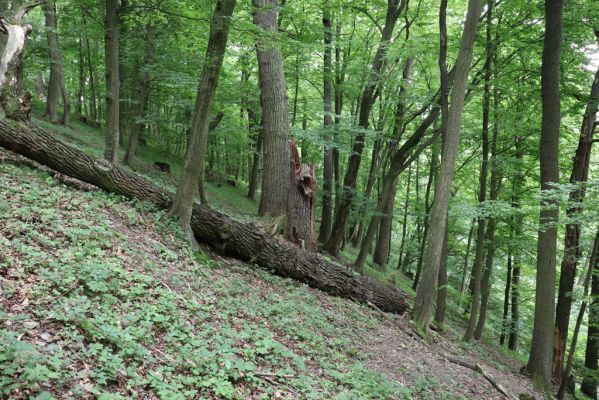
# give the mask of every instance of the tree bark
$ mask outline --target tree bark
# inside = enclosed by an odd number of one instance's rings
[[[593,266],[591,289],[591,302],[589,307],[587,339],[585,351],[585,357],[584,366],[595,374],[585,374],[580,387],[581,392],[592,399],[597,399],[597,385],[598,381],[596,375],[598,369],[599,359],[599,257],[595,257],[595,262]]]
[[[133,75],[140,78],[138,83],[135,78],[134,96],[133,103],[134,106],[132,124],[127,150],[123,160],[124,165],[130,165],[136,153],[138,147],[140,134],[144,125],[142,120],[146,113],[147,104],[150,94],[150,84],[151,80],[150,69],[153,66],[156,28],[152,25],[148,25],[146,31],[146,51],[143,69],[138,65]]]
[[[119,62],[119,20],[118,11],[119,7],[118,0],[105,0],[105,6],[106,10],[104,22],[105,36],[105,67],[106,89],[106,121],[105,144],[105,159],[115,164],[118,163],[118,156],[120,139],[119,124],[119,101],[120,97]]]
[[[517,350],[519,342],[520,320],[520,276],[522,260],[521,251],[518,250],[514,251],[513,260],[513,267],[511,289],[511,319],[508,348],[513,351]],[[522,170],[523,157],[522,138],[517,137],[515,141],[515,151],[516,165],[517,169],[512,184],[512,207],[514,211],[513,230],[514,228],[514,237],[518,238],[522,237],[524,220],[522,212],[521,197],[521,189],[524,183],[524,173]]]
[[[378,84],[387,51],[387,47],[390,40],[396,23],[405,5],[405,1],[397,0],[388,0],[385,25],[381,33],[381,39],[368,76],[361,98],[358,125],[360,129],[354,141],[351,154],[348,161],[340,202],[336,210],[331,236],[324,247],[331,255],[338,256],[356,188],[356,183],[365,142],[365,133],[368,128],[370,115],[376,97],[375,90]]]
[[[77,114],[78,118],[82,118],[83,114],[83,102],[85,90],[85,72],[83,48],[82,40],[80,37],[77,41],[78,53],[78,66],[79,76],[77,96],[75,113]]]
[[[555,321],[555,290],[557,227],[556,223],[559,215],[559,204],[552,200],[542,200],[539,220],[541,227],[538,233],[536,286],[535,295],[535,311],[532,341],[527,369],[536,383],[543,388],[549,390],[552,372],[553,333]],[[541,190],[553,189],[555,184],[559,183],[559,166],[558,153],[560,122],[560,60],[562,33],[563,0],[546,0],[545,5],[545,33],[541,72],[542,112],[542,121],[540,147],[540,176]]]
[[[404,251],[407,235],[407,221],[409,205],[410,195],[410,191],[412,171],[411,165],[408,170],[407,184],[404,202],[403,218],[402,223],[402,233],[400,247],[399,252],[398,267],[399,270],[402,265],[402,260],[404,256]],[[403,270],[400,272],[408,272]]]
[[[321,243],[326,243],[330,237],[333,219],[333,184],[334,174],[332,137],[333,119],[333,86],[332,63],[332,27],[329,1],[326,0],[323,9],[324,49],[323,83],[324,99],[324,122],[323,127],[325,131],[325,136],[326,142],[324,150],[323,171],[322,212],[321,222],[318,241]]]
[[[441,332],[444,330],[444,325],[446,309],[447,287],[447,271],[448,249],[448,232],[446,227],[446,230],[443,241],[443,246],[441,259],[441,263],[439,269],[437,293],[436,306],[434,317],[434,322],[437,330]]]
[[[253,18],[254,24],[265,33],[259,37],[256,47],[258,62],[260,93],[260,99],[262,110],[263,160],[263,175],[259,214],[264,215],[268,214],[273,217],[285,214],[288,194],[288,173],[287,168],[289,159],[288,136],[289,124],[288,115],[289,105],[286,86],[281,49],[277,38],[273,41],[273,35],[278,36],[277,17],[277,0],[253,0],[254,11]]]
[[[33,29],[31,25],[21,23],[22,18],[33,8],[42,3],[36,2],[18,8],[15,13],[10,22],[3,16],[0,15],[0,33],[6,34],[7,38],[0,63],[0,105],[5,112],[6,117],[10,119],[28,121],[30,118],[32,95],[28,92],[22,95],[21,80],[20,72],[22,71],[21,64],[22,53],[24,49],[26,39]]]
[[[554,347],[552,371],[554,381],[558,382],[563,374],[563,367],[572,301],[571,295],[573,291],[577,264],[580,254],[581,228],[580,224],[575,222],[566,224],[564,240],[564,255],[562,259],[557,303],[556,308],[556,317],[554,335]],[[585,184],[588,179],[590,159],[594,133],[594,125],[599,104],[599,67],[595,74],[584,116],[578,144],[573,161],[570,183],[574,185],[569,194],[569,205],[566,212],[566,218],[575,220],[577,215],[583,210],[582,204],[586,194]],[[596,33],[599,42],[599,29]]]
[[[96,82],[92,59],[91,54],[91,47],[90,45],[85,14],[83,7],[81,7],[82,15],[82,23],[84,31],[84,39],[86,51],[87,65],[88,69],[90,90],[89,97],[89,118],[92,123],[96,123],[98,118],[97,113],[96,95],[96,91],[95,82]]]
[[[288,185],[289,189],[288,199],[286,236],[289,241],[310,252],[316,252],[317,243],[315,231],[315,204],[314,199],[317,186],[313,164],[302,164],[295,141],[292,138],[289,142],[290,150],[290,154],[289,181]]]
[[[489,125],[490,91],[492,48],[491,38],[493,1],[487,1],[488,11],[487,10],[486,42],[485,81],[483,99],[482,134],[481,140],[482,144],[482,158],[480,172],[480,184],[478,200],[479,204],[479,212],[477,233],[475,258],[472,270],[472,294],[469,320],[463,340],[467,342],[471,341],[475,336],[476,324],[479,317],[479,311],[481,304],[481,283],[483,271],[483,261],[485,242],[485,234],[486,216],[482,215],[482,209],[486,200],[487,182],[489,155]]]
[[[580,329],[588,303],[589,287],[591,283],[591,279],[594,271],[598,271],[599,264],[597,261],[597,254],[599,243],[599,232],[597,232],[594,239],[588,267],[583,286],[583,300],[578,313],[576,321],[566,365],[561,378],[561,383],[557,395],[557,399],[562,400],[564,397],[568,381],[572,368],[574,353],[577,343]],[[587,340],[591,339],[590,336]]]
[[[197,247],[190,225],[195,194],[198,192],[198,181],[204,170],[205,157],[212,107],[227,44],[231,16],[236,4],[236,0],[218,0],[213,13],[205,58],[197,93],[195,110],[190,133],[189,145],[187,151],[184,164],[184,169],[179,181],[173,203],[169,211],[169,215],[177,217],[193,247]]]
[[[54,1],[44,1],[43,8],[46,24],[50,63],[50,78],[48,84],[48,100],[46,104],[46,115],[49,115],[52,123],[58,123],[57,102],[59,94],[62,96],[63,108],[63,115],[61,123],[68,126],[70,108],[68,96],[65,84],[63,62],[58,40],[57,27],[56,6]]]
[[[431,212],[430,224],[436,229],[430,229],[427,236],[422,278],[418,286],[413,312],[413,318],[416,328],[427,334],[433,314],[433,302],[435,297],[438,274],[447,219],[447,213],[451,187],[455,170],[455,164],[468,77],[481,7],[481,0],[469,0],[467,15],[460,45],[460,49],[456,63],[456,69],[451,98],[447,129],[447,135],[444,141],[439,178],[435,185],[435,199]]]
[[[248,108],[248,125],[250,130],[256,138],[256,142],[252,160],[252,164],[249,181],[247,197],[253,201],[255,198],[255,193],[258,186],[261,159],[263,136],[259,122],[256,121],[256,114]]]
[[[508,318],[509,314],[510,298],[512,275],[512,249],[508,249],[506,274],[506,281],[504,293],[503,309],[502,320],[502,328],[500,338],[500,345],[502,346],[505,344],[506,338],[509,332],[510,323]]]
[[[298,280],[332,295],[351,299],[364,304],[372,303],[383,311],[401,314],[407,312],[409,307],[407,303],[408,295],[396,289],[381,284],[370,278],[357,276],[343,267],[328,262],[316,254],[302,250],[292,244],[270,236],[255,223],[243,223],[230,218],[224,214],[196,203],[193,207],[191,225],[196,239],[211,244],[219,253],[231,255],[273,271],[282,276]],[[150,202],[163,209],[168,208],[172,200],[172,195],[155,186],[145,179],[130,171],[89,155],[84,152],[63,143],[50,134],[28,123],[16,123],[3,120],[0,124],[0,146],[26,156],[55,170],[79,180],[93,184],[107,191],[128,197]]]

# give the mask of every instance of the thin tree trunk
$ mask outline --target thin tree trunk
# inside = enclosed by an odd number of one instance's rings
[[[323,172],[322,215],[318,241],[321,243],[326,243],[330,237],[333,219],[333,184],[334,174],[332,137],[333,119],[333,86],[332,63],[332,29],[329,0],[325,0],[323,11],[324,49],[323,83],[324,89],[324,126],[326,142],[324,152]]]
[[[519,249],[514,252],[511,291],[511,321],[508,348],[513,351],[517,350],[519,342],[520,320],[520,276],[522,260],[521,253]],[[524,182],[524,174],[522,170],[523,157],[522,138],[516,138],[515,145],[515,155],[517,168],[512,184],[512,207],[514,210],[514,219],[513,223],[514,231],[514,237],[518,238],[522,237],[524,219],[522,214],[521,197],[520,193]]]
[[[448,118],[447,134],[443,142],[442,158],[439,179],[435,185],[435,199],[431,211],[430,224],[436,229],[430,229],[427,236],[422,278],[419,283],[412,316],[416,327],[424,333],[428,332],[430,322],[433,316],[433,304],[435,297],[445,229],[447,222],[447,213],[451,187],[455,170],[455,164],[467,83],[473,49],[481,7],[481,0],[469,0],[467,14],[458,55]]]
[[[562,259],[557,303],[556,308],[556,316],[554,336],[554,348],[552,372],[554,381],[558,382],[563,374],[563,364],[567,339],[572,299],[571,293],[573,292],[577,263],[580,256],[581,226],[575,222],[566,224],[564,240],[564,255]],[[594,125],[599,104],[599,67],[595,74],[584,116],[578,144],[573,161],[570,183],[576,186],[569,193],[569,205],[566,212],[566,217],[570,220],[576,220],[576,216],[583,210],[582,204],[584,200],[586,192],[585,184],[588,179],[592,144],[595,130]],[[596,33],[599,42],[599,29]]]
[[[474,337],[477,341],[481,338],[485,325],[491,286],[491,279],[494,261],[494,256],[496,247],[494,239],[497,221],[494,217],[490,217],[488,224],[486,236],[486,244],[487,248],[486,261],[481,283],[481,300],[480,311]],[[499,175],[497,161],[497,144],[499,129],[497,114],[499,103],[499,94],[497,90],[494,90],[494,118],[493,133],[491,145],[491,163],[490,196],[490,201],[493,202],[497,200],[499,193],[501,179]]]
[[[434,318],[434,322],[437,330],[441,332],[444,330],[444,326],[446,309],[447,287],[447,271],[448,249],[448,232],[446,226],[446,232],[445,232],[441,259],[441,263],[439,269],[437,293],[436,306]]]
[[[236,0],[218,0],[212,17],[205,60],[198,88],[194,115],[191,130],[189,147],[186,154],[183,172],[178,184],[176,194],[169,212],[169,216],[177,216],[188,238],[194,247],[198,247],[190,226],[194,197],[198,190],[198,181],[204,170],[205,156],[207,144],[212,105],[217,86],[227,44],[231,16],[236,4]]]
[[[391,188],[391,193],[387,194],[383,193],[381,194],[385,202],[383,206],[383,211],[384,215],[379,222],[378,236],[377,236],[375,249],[373,255],[373,262],[380,267],[384,267],[389,262],[390,245],[393,222],[393,214],[397,189],[397,177]]]
[[[404,207],[402,225],[402,233],[400,247],[399,251],[398,270],[402,264],[402,260],[404,256],[404,250],[406,241],[407,225],[407,221],[409,205],[410,191],[411,180],[412,170],[411,165],[408,170],[408,178],[404,203]],[[407,272],[402,270],[401,272]]]
[[[504,295],[503,309],[502,320],[502,328],[500,338],[500,345],[503,346],[505,342],[509,329],[510,325],[508,317],[509,315],[510,298],[512,275],[512,253],[511,249],[512,248],[508,249],[506,275],[507,273]]]
[[[592,399],[597,399],[597,373],[599,361],[599,257],[596,256],[594,261],[593,268],[591,288],[591,302],[589,307],[587,339],[585,351],[585,359],[584,364],[585,368],[592,372],[591,374],[585,374],[580,387],[581,392]],[[598,238],[594,239],[597,243]]]
[[[43,4],[47,33],[46,31],[51,66],[50,78],[48,84],[48,100],[46,104],[46,115],[49,116],[52,123],[59,123],[57,110],[58,96],[61,95],[64,109],[61,124],[68,125],[69,119],[69,101],[65,85],[63,63],[58,41],[57,26],[56,7],[54,1],[46,1]]]
[[[388,45],[396,23],[405,5],[402,0],[388,0],[385,25],[381,33],[381,38],[361,99],[358,126],[361,128],[356,136],[348,162],[343,184],[343,190],[340,202],[336,210],[331,236],[324,247],[333,257],[338,255],[354,196],[358,174],[365,142],[365,132],[369,125],[369,120],[372,107],[376,99],[376,90],[383,67]]]
[[[491,62],[492,56],[491,51],[492,45],[491,41],[492,17],[492,1],[488,1],[486,40],[485,84],[484,86],[482,128],[482,159],[480,171],[480,184],[478,200],[479,204],[479,209],[483,207],[486,200],[487,182],[489,151],[489,124],[490,94]],[[479,313],[481,298],[481,282],[483,271],[486,217],[479,215],[476,242],[476,247],[475,258],[472,270],[472,294],[469,320],[463,340],[467,342],[471,341],[475,336],[475,331]]]
[[[473,219],[470,227],[467,242],[466,252],[464,258],[464,262],[462,270],[462,275],[460,287],[460,299],[462,299],[466,290],[467,282],[467,271],[469,263],[469,259],[472,241],[476,219]]]
[[[252,164],[247,197],[252,200],[255,200],[255,195],[258,185],[260,168],[263,138],[262,129],[256,119],[257,117],[253,111],[248,108],[247,110],[248,114],[249,129],[256,137],[256,144],[252,159]]]
[[[90,112],[89,117],[92,122],[97,122],[97,111],[96,98],[95,77],[92,60],[91,53],[91,49],[88,36],[86,19],[85,14],[83,7],[81,7],[82,15],[82,23],[84,31],[84,37],[87,59],[89,78],[90,91],[89,96],[89,110]]]
[[[589,259],[589,263],[583,286],[584,287],[583,294],[583,299],[577,318],[571,344],[566,366],[561,379],[561,383],[556,397],[560,400],[563,399],[567,385],[568,379],[572,369],[573,358],[576,347],[580,329],[588,303],[587,299],[592,276],[594,271],[599,273],[599,264],[597,261],[597,254],[599,243],[599,232],[597,232],[593,244],[591,255]]]
[[[118,163],[118,156],[120,139],[119,124],[119,105],[120,93],[119,66],[119,29],[118,0],[106,0],[105,3],[106,12],[105,17],[105,66],[106,88],[106,108],[105,159],[115,164]]]
[[[527,369],[536,383],[544,389],[550,390],[552,366],[553,333],[555,321],[555,290],[557,227],[556,223],[559,215],[559,204],[553,200],[542,200],[539,221],[541,227],[538,232],[536,285],[535,296],[535,311],[532,341]],[[545,5],[545,33],[541,73],[542,110],[542,122],[540,146],[540,176],[541,190],[554,189],[554,184],[559,183],[559,162],[558,155],[560,120],[560,59],[562,31],[563,0],[546,0]]]
[[[83,115],[83,102],[85,87],[85,74],[84,57],[82,40],[80,37],[77,41],[78,53],[79,58],[78,59],[79,78],[78,85],[79,83],[77,94],[76,108],[75,112],[80,119]]]
[[[134,93],[134,106],[131,132],[127,149],[123,162],[124,164],[129,165],[132,161],[136,153],[138,147],[140,134],[144,125],[142,121],[147,111],[147,105],[150,94],[150,84],[151,80],[150,69],[153,64],[154,56],[155,38],[156,28],[152,25],[148,25],[146,29],[146,52],[143,72],[139,70],[142,68],[138,65],[134,74],[136,78]],[[140,78],[138,83],[137,77]]]
[[[288,118],[288,101],[281,49],[276,40],[273,41],[270,35],[277,33],[277,0],[253,0],[254,10],[254,24],[269,34],[258,39],[257,52],[262,113],[263,157],[263,170],[262,189],[259,210],[260,215],[270,214],[273,218],[286,213],[288,186],[287,170],[289,157],[288,136],[289,123]]]

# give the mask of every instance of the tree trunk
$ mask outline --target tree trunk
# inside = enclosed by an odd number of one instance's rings
[[[504,295],[503,307],[502,322],[502,328],[500,338],[500,344],[502,347],[505,343],[506,338],[509,332],[510,323],[508,318],[509,314],[510,298],[511,287],[512,273],[512,253],[511,249],[508,249],[507,262],[507,272],[505,288]]]
[[[479,204],[479,213],[482,213],[482,208],[486,200],[487,182],[489,151],[489,127],[490,93],[491,65],[492,55],[491,33],[492,25],[492,1],[488,1],[487,21],[486,28],[486,45],[485,78],[483,101],[482,132],[482,158],[480,172],[480,184],[478,200]],[[485,243],[485,232],[486,218],[482,215],[478,217],[478,224],[476,240],[476,247],[475,258],[472,270],[472,282],[473,286],[471,302],[470,315],[466,331],[463,340],[467,342],[471,341],[475,336],[476,324],[479,317],[479,311],[481,304],[481,282],[483,271],[483,259]]]
[[[148,25],[146,31],[146,51],[143,72],[139,72],[142,68],[138,65],[134,73],[135,79],[133,106],[134,106],[132,124],[127,150],[123,160],[124,165],[130,165],[136,153],[138,147],[140,134],[144,125],[142,121],[146,113],[147,104],[150,94],[150,87],[151,77],[149,69],[153,66],[156,28],[152,25]]]
[[[315,208],[314,198],[317,186],[313,164],[302,164],[295,141],[293,139],[289,141],[290,143],[290,154],[289,181],[288,185],[289,189],[288,202],[286,235],[288,240],[301,248],[311,252],[316,252],[317,243],[314,224],[315,220],[314,216]]]
[[[195,194],[198,192],[198,181],[204,170],[205,157],[212,107],[227,44],[231,17],[236,4],[236,0],[218,0],[215,7],[211,22],[210,30],[204,63],[197,93],[195,110],[190,133],[190,138],[184,164],[184,169],[179,181],[175,197],[168,215],[177,216],[185,232],[193,247],[197,247],[190,225]],[[201,201],[205,204],[205,198]]]
[[[562,375],[565,350],[567,339],[572,299],[571,295],[573,291],[577,264],[580,255],[581,227],[579,223],[568,223],[565,228],[564,247],[564,255],[562,259],[557,304],[554,336],[553,373],[553,379],[558,382]],[[566,217],[570,220],[576,220],[576,216],[583,210],[582,204],[586,193],[585,186],[589,173],[589,166],[594,133],[594,125],[599,104],[599,67],[595,74],[584,116],[577,149],[573,161],[570,183],[576,186],[569,192],[569,205],[566,212]],[[596,34],[599,41],[599,29]]]
[[[257,51],[260,92],[260,99],[262,110],[263,160],[263,173],[261,197],[259,209],[259,214],[264,215],[268,214],[274,217],[285,214],[288,194],[288,162],[289,158],[288,133],[289,128],[288,113],[289,108],[281,49],[277,41],[272,39],[271,35],[276,35],[278,31],[277,24],[277,0],[253,0],[254,11],[253,15],[254,25],[267,33],[258,38]]]
[[[413,311],[413,319],[417,328],[426,334],[433,315],[433,302],[435,297],[444,236],[447,219],[447,213],[451,187],[455,170],[455,164],[468,77],[481,7],[481,0],[469,0],[467,15],[460,45],[460,49],[456,63],[455,75],[451,97],[447,129],[447,135],[443,142],[443,148],[439,179],[435,185],[435,199],[431,211],[430,224],[436,229],[430,229],[427,235],[422,277],[419,283]]]
[[[595,257],[593,267],[591,290],[591,302],[589,307],[587,339],[585,353],[585,359],[584,364],[585,368],[592,372],[591,374],[585,374],[580,387],[581,392],[592,399],[597,399],[597,374],[599,359],[599,257]],[[599,239],[597,236],[596,241]]]
[[[481,338],[485,325],[491,286],[491,279],[494,261],[495,248],[496,248],[494,239],[497,220],[492,215],[488,222],[486,242],[487,249],[485,269],[484,270],[481,283],[481,302],[477,325],[475,330],[474,337],[477,341]],[[490,201],[493,202],[498,198],[501,180],[499,173],[497,161],[497,145],[499,129],[497,114],[499,103],[499,92],[494,89],[494,118],[493,133],[491,145],[491,163],[490,194]],[[489,16],[491,11],[492,7],[489,7]]]
[[[82,23],[84,31],[84,38],[86,51],[87,65],[88,69],[90,90],[89,97],[89,118],[93,123],[97,123],[97,116],[96,93],[95,82],[96,82],[92,59],[91,54],[91,47],[90,45],[85,14],[83,7],[81,7],[82,15]]]
[[[39,99],[44,103],[48,102],[47,101],[47,97],[44,78],[42,73],[40,70],[37,75],[36,79],[37,83],[37,87],[38,95]]]
[[[408,295],[396,289],[381,284],[370,278],[357,276],[343,267],[328,262],[316,254],[305,251],[289,243],[270,236],[254,223],[243,223],[232,219],[224,214],[196,203],[193,208],[191,224],[195,236],[198,240],[211,244],[218,252],[231,255],[273,271],[282,276],[292,278],[333,295],[350,299],[363,304],[371,303],[385,312],[404,313],[410,308],[407,303]],[[50,134],[30,124],[9,122],[4,120],[0,122],[0,146],[19,153],[43,164],[61,173],[98,186],[104,190],[128,197],[150,202],[163,209],[170,206],[172,199],[171,195],[134,173],[89,155],[84,152],[63,143]]]
[[[513,266],[511,290],[511,320],[508,347],[511,350],[516,351],[519,343],[519,332],[520,328],[519,324],[520,316],[519,308],[520,304],[520,277],[522,258],[520,248],[514,251],[513,262]],[[514,219],[513,223],[514,229],[514,237],[518,238],[522,237],[524,220],[522,212],[521,199],[521,189],[524,183],[524,174],[522,170],[523,156],[522,139],[517,137],[515,141],[515,155],[517,168],[512,184],[512,207],[514,210]]]
[[[259,123],[256,122],[256,117],[253,111],[248,108],[248,117],[249,129],[253,132],[256,139],[255,149],[253,154],[251,171],[249,180],[249,184],[247,197],[253,201],[255,198],[255,193],[258,186],[262,147],[263,138],[262,129]]]
[[[373,255],[373,262],[380,267],[386,266],[389,260],[390,246],[393,222],[393,214],[397,189],[397,177],[391,188],[391,193],[386,195],[382,194],[385,200],[383,207],[384,216],[382,216],[379,225],[378,235],[375,248]]]
[[[83,115],[83,103],[85,88],[85,74],[84,57],[83,50],[82,39],[77,39],[78,55],[78,66],[79,76],[77,96],[76,104],[76,108],[75,112],[80,119]]]
[[[460,299],[462,299],[466,290],[467,282],[467,270],[469,263],[469,259],[475,223],[476,219],[473,219],[470,227],[467,242],[466,252],[464,258],[464,262],[462,270],[462,275],[460,287]]]
[[[115,164],[118,163],[118,156],[120,139],[119,126],[119,101],[120,97],[119,62],[119,31],[118,0],[106,0],[105,5],[106,11],[104,23],[105,35],[105,66],[106,88],[106,108],[105,159]]]
[[[447,271],[448,249],[448,236],[447,225],[443,241],[443,246],[441,259],[441,263],[439,269],[437,293],[436,306],[434,318],[434,322],[437,330],[441,332],[444,330],[444,325],[446,309],[447,285]]]
[[[401,242],[399,251],[398,270],[402,264],[402,260],[404,256],[404,251],[406,239],[407,229],[407,221],[409,205],[410,195],[411,178],[412,172],[412,167],[410,166],[408,170],[408,178],[405,197],[404,204],[403,216],[402,225],[402,231]],[[403,270],[400,272],[408,272]]]
[[[13,120],[18,120],[29,121],[32,102],[32,95],[28,92],[22,95],[21,78],[20,74],[22,73],[21,61],[26,39],[32,31],[32,25],[21,23],[22,18],[33,8],[41,3],[31,3],[18,8],[10,22],[5,18],[0,18],[0,33],[7,35],[6,44],[3,51],[2,58],[0,62],[0,105],[5,112],[6,117]]]
[[[361,128],[356,136],[349,159],[343,183],[343,190],[340,201],[335,213],[335,217],[330,238],[324,247],[332,256],[338,256],[343,236],[352,204],[360,165],[365,142],[365,133],[368,128],[370,115],[376,97],[375,90],[378,84],[387,51],[387,47],[392,35],[396,22],[404,8],[405,2],[398,0],[388,0],[385,25],[381,33],[381,39],[364,89],[361,98],[358,126]]]
[[[381,219],[378,229],[378,236],[373,257],[373,262],[380,266],[385,266],[389,260],[390,245],[393,221],[393,213],[395,202],[395,197],[397,190],[397,177],[392,187],[393,193],[387,196],[383,195],[387,200],[383,206],[383,211],[384,215]],[[396,109],[394,125],[393,140],[399,142],[404,132],[404,123],[406,106],[405,101],[406,92],[411,80],[413,61],[413,57],[409,57],[405,60],[402,72],[402,79],[400,87],[398,104]],[[410,24],[406,22],[406,43],[409,38],[409,28]]]
[[[434,133],[430,139],[426,142],[421,144],[418,148],[414,149],[424,135],[427,130],[437,118],[439,113],[439,108],[435,107],[421,123],[414,133],[394,154],[391,160],[389,168],[383,179],[382,188],[381,192],[390,197],[393,193],[393,186],[398,176],[410,165],[412,161],[416,160],[423,150],[435,141],[438,136],[438,132]],[[365,261],[370,251],[373,240],[379,225],[380,220],[384,210],[385,201],[392,201],[388,198],[379,198],[375,212],[370,221],[366,235],[362,242],[360,252],[354,264],[356,270],[362,270]]]
[[[561,383],[557,395],[557,399],[562,400],[564,397],[568,381],[572,368],[573,358],[577,343],[580,329],[588,303],[589,287],[591,283],[591,279],[594,271],[597,272],[599,269],[599,264],[597,261],[597,254],[599,242],[599,232],[597,232],[594,239],[588,267],[583,286],[583,299],[577,317],[571,343],[566,365],[561,378]]]
[[[323,173],[322,216],[318,241],[321,243],[326,243],[330,236],[332,227],[333,209],[333,177],[334,173],[332,137],[333,119],[332,113],[333,93],[332,58],[332,27],[330,13],[330,6],[328,0],[326,0],[323,8],[324,50],[323,82],[324,88],[324,126],[326,142],[324,152]]]
[[[552,366],[553,333],[555,321],[555,289],[557,226],[557,221],[559,214],[559,204],[554,200],[542,200],[539,222],[541,226],[538,233],[536,286],[535,295],[535,311],[532,341],[527,369],[536,383],[545,389],[550,389]],[[563,0],[546,0],[545,5],[545,33],[541,73],[542,110],[542,122],[540,146],[540,176],[541,190],[553,189],[555,184],[559,183],[558,153],[560,120],[560,59],[562,31]]]

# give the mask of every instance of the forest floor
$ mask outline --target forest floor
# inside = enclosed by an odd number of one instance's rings
[[[450,355],[478,365],[514,398],[527,394],[541,400],[528,379],[518,372],[522,364],[513,355],[482,341],[475,345],[462,344],[459,333],[464,328],[452,320],[443,335],[435,333],[427,343],[413,334],[408,317],[391,316],[349,301],[333,297],[291,280],[280,278],[256,267],[214,254],[206,247],[199,255],[191,252],[178,226],[163,218],[163,213],[146,204],[105,193],[74,181],[65,180],[0,149],[0,249],[0,399],[89,399],[195,399],[199,398],[284,399],[505,399],[480,373],[447,361]],[[244,197],[240,188],[208,186],[214,205],[240,218],[253,218],[257,205]],[[41,121],[35,122],[90,153],[100,154],[103,138],[99,132],[75,123],[73,129],[52,127]],[[152,168],[153,161],[165,159],[146,147],[133,167],[167,188],[174,183],[172,176],[161,174]]]

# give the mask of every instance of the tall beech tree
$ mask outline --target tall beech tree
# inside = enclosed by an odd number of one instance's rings
[[[550,390],[551,373],[552,367],[553,331],[555,320],[555,288],[556,258],[558,205],[555,199],[544,199],[541,204],[537,249],[537,267],[535,293],[535,310],[532,341],[527,370],[538,384],[546,390]],[[545,5],[545,29],[541,73],[542,111],[542,120],[540,146],[540,176],[541,190],[546,191],[553,189],[559,181],[559,166],[558,151],[561,116],[560,91],[560,59],[562,40],[563,0],[546,0]]]
[[[231,16],[236,4],[236,0],[218,0],[215,7],[211,22],[207,48],[197,93],[196,106],[190,133],[189,142],[184,164],[184,169],[179,181],[173,203],[169,211],[169,215],[178,217],[188,238],[193,246],[197,248],[197,244],[190,225],[194,199],[198,189],[198,180],[204,169],[204,159],[208,137],[212,105],[217,86],[227,44]]]
[[[413,311],[413,320],[417,328],[424,333],[428,332],[430,322],[433,316],[433,303],[435,298],[439,267],[441,256],[447,219],[447,213],[450,194],[455,168],[466,89],[481,7],[481,0],[469,0],[468,8],[455,69],[455,76],[451,96],[447,127],[447,134],[443,142],[442,158],[440,167],[439,178],[435,185],[435,199],[431,211],[430,223],[436,229],[430,229],[427,236],[423,264],[423,272],[417,290]]]
[[[322,217],[318,241],[325,244],[329,239],[332,227],[333,209],[333,184],[334,174],[332,137],[333,119],[333,82],[332,59],[332,30],[331,13],[329,1],[325,0],[323,7],[324,54],[323,73],[324,120],[323,126],[326,134],[325,138],[326,142],[324,151],[323,172]]]
[[[482,156],[479,179],[480,185],[478,199],[479,203],[479,207],[483,207],[486,200],[487,190],[487,182],[489,162],[489,127],[490,105],[490,88],[492,61],[492,51],[493,45],[491,41],[492,33],[493,3],[492,0],[487,2],[486,33],[486,57],[484,69],[484,81],[483,104],[482,127],[481,139],[482,145]],[[470,316],[464,337],[464,341],[468,342],[473,340],[479,313],[481,300],[481,284],[483,272],[484,253],[485,243],[485,231],[487,220],[486,216],[482,214],[482,209],[477,222],[476,246],[474,263],[472,269],[472,295],[470,311]]]
[[[559,382],[561,378],[567,339],[576,269],[577,264],[581,254],[580,246],[582,233],[580,223],[576,221],[576,216],[580,214],[583,210],[582,204],[586,194],[586,183],[588,179],[592,145],[594,140],[596,115],[599,107],[599,67],[595,74],[583,119],[578,145],[574,156],[572,169],[569,182],[574,185],[569,194],[569,205],[566,211],[566,217],[575,221],[566,223],[564,241],[564,253],[561,264],[560,278],[556,310],[553,363],[553,379]],[[599,30],[595,30],[595,34],[599,43]]]
[[[256,47],[258,63],[260,94],[262,113],[263,178],[259,214],[277,217],[286,213],[287,202],[289,187],[288,171],[290,158],[288,141],[289,121],[288,111],[289,107],[282,55],[280,45],[278,41],[277,0],[253,0],[254,11],[253,16],[254,23],[260,30]]]
[[[105,0],[105,7],[104,27],[105,31],[104,39],[105,45],[105,70],[106,92],[106,108],[105,159],[114,164],[118,163],[118,156],[120,139],[119,126],[119,101],[120,97],[119,62],[119,4],[118,0]]]
[[[46,32],[49,51],[50,67],[50,78],[48,82],[47,100],[46,107],[46,115],[49,116],[52,123],[58,123],[58,113],[57,109],[58,97],[60,95],[62,99],[63,107],[63,114],[61,122],[64,126],[69,124],[70,103],[65,83],[63,60],[58,41],[56,5],[54,1],[44,1],[43,7],[46,23]]]

